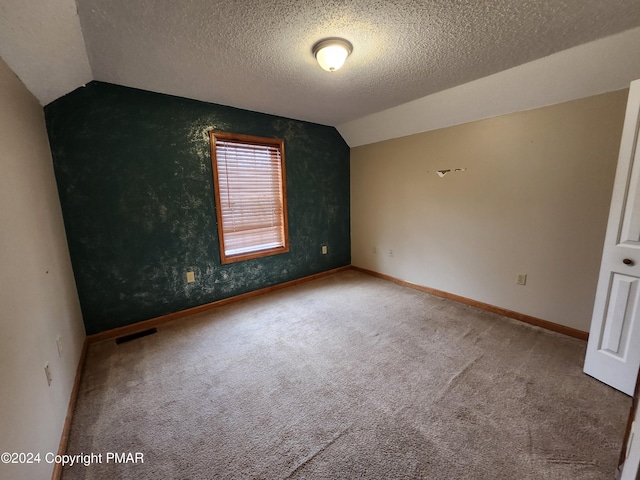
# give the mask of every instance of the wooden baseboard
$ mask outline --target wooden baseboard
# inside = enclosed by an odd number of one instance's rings
[[[348,265],[257,290],[198,306],[117,328],[87,336],[88,343],[92,343],[137,333],[163,324],[168,322],[213,309],[218,307],[306,282],[337,273],[349,269],[353,269],[369,275],[389,281],[440,297],[445,298],[511,318],[549,330],[583,340],[588,340],[589,333],[587,332],[514,311],[432,288],[412,283],[384,274],[352,265]]]
[[[352,265],[352,269],[414,289],[440,297],[449,299],[487,311],[495,313],[559,333],[583,340],[588,340],[589,333],[584,331],[545,320],[535,317],[510,310],[450,293],[428,287],[415,284],[384,274]]]
[[[88,345],[87,337],[85,337],[83,344],[75,375],[74,383],[71,392],[64,424],[58,449],[58,454],[63,455],[66,453],[72,419],[78,395],[80,383],[84,367]],[[59,463],[55,463],[52,475],[52,480],[58,480],[61,478],[62,470],[62,465]]]
[[[206,311],[225,305],[278,290],[286,288],[340,272],[351,268],[351,265],[345,266],[311,275],[279,284],[267,287],[231,297],[183,310],[125,326],[112,329],[88,336],[86,340],[91,343],[109,339],[113,339],[121,336],[134,334],[148,329],[153,328],[168,322]]]

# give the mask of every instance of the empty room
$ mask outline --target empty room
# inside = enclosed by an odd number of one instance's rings
[[[637,0],[584,0],[390,1],[0,0],[0,381],[0,479],[388,479],[637,479],[640,474],[640,442],[635,434],[640,360],[640,127],[640,7]]]

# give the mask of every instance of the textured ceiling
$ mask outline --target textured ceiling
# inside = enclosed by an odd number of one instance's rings
[[[88,78],[326,124],[337,125],[594,40],[640,25],[640,0],[427,0],[241,0],[77,0],[77,16],[71,0],[1,0],[0,5],[0,54],[43,104],[87,82]],[[331,74],[318,67],[310,49],[318,39],[336,35],[348,39],[355,47],[342,70]],[[77,38],[78,15],[83,38]]]
[[[390,108],[335,126],[349,146],[353,147],[502,115],[536,108],[628,88],[632,81],[640,78],[640,26],[607,37],[566,49],[548,56]]]
[[[638,0],[535,0],[351,0],[245,0],[241,1],[183,0],[78,0],[80,20],[94,77],[100,80],[332,125],[338,124],[527,62],[576,45],[640,25],[640,6]],[[353,44],[353,52],[342,69],[334,73],[324,72],[315,62],[311,50],[317,40],[330,36],[344,37]]]

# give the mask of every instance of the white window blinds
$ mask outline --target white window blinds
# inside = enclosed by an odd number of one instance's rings
[[[211,134],[214,170],[214,180],[216,184],[216,201],[221,253],[223,263],[288,251],[284,173],[284,158],[282,141],[278,140],[217,133]]]

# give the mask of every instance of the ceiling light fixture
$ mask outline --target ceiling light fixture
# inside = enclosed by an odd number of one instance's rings
[[[320,66],[327,71],[333,72],[339,69],[344,63],[346,59],[351,53],[353,49],[351,43],[346,40],[339,38],[329,38],[317,42],[313,47],[313,53]]]

